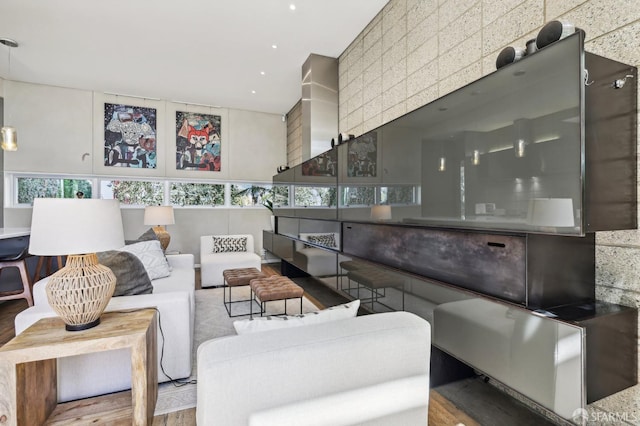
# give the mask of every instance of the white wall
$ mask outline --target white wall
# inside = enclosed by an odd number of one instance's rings
[[[259,181],[270,182],[278,166],[286,162],[286,126],[280,115],[223,108],[213,108],[103,94],[96,92],[0,80],[0,93],[5,97],[5,120],[18,129],[19,151],[4,153],[4,173],[17,172],[48,173],[85,176],[89,175],[108,176],[193,179],[215,182],[238,181]],[[156,169],[135,169],[103,166],[103,106],[105,102],[157,108],[157,139],[158,165]],[[199,235],[235,233],[253,233],[256,243],[256,252],[260,252],[262,245],[262,229],[270,229],[270,212],[265,208],[226,209],[218,208],[175,208],[176,224],[167,228],[172,237],[169,250],[196,254],[196,262],[199,262]],[[175,111],[199,112],[220,115],[222,119],[222,163],[220,172],[207,172],[175,170]],[[133,239],[149,228],[142,224],[143,209],[124,208],[122,212],[126,239]],[[30,226],[31,208],[5,208],[5,227]]]

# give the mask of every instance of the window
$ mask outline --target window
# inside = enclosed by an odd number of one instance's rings
[[[412,204],[416,203],[416,187],[411,185],[397,185],[399,186],[380,187],[380,202],[387,204]]]
[[[341,200],[343,205],[348,206],[367,206],[376,204],[375,193],[375,187],[371,186],[364,186],[360,187],[342,187],[342,196]]]
[[[191,183],[176,182],[172,182],[170,189],[170,204],[176,206],[220,206],[224,205],[225,200],[224,196],[225,192],[225,184],[219,184]]]
[[[263,205],[268,200],[272,201],[271,186],[260,186],[249,184],[231,184],[231,206],[256,206]]]
[[[138,205],[142,206],[149,205],[162,205],[164,200],[164,183],[160,181],[117,180],[101,181],[100,187],[101,189],[101,197],[105,199],[117,199],[122,205]]]
[[[285,185],[274,185],[272,188],[273,200],[273,204],[278,207],[285,207],[289,206],[289,186]]]
[[[273,186],[269,183],[256,182],[252,183],[235,183],[199,181],[193,182],[179,180],[123,178],[117,177],[77,177],[15,173],[8,173],[8,178],[12,184],[7,191],[12,202],[8,207],[23,207],[30,206],[35,198],[74,198],[78,192],[82,192],[84,198],[117,199],[122,206],[139,207],[150,205],[172,205],[178,207],[234,207],[243,206],[260,208],[274,202],[281,206],[290,206],[290,188],[287,184]]]
[[[336,205],[336,191],[335,187],[323,187],[301,186],[296,186],[294,189],[294,205],[302,207],[328,207]]]
[[[91,180],[85,179],[44,178],[32,177],[17,177],[17,204],[32,204],[35,198],[74,198],[78,192],[82,192],[85,198],[91,198],[93,193]]]

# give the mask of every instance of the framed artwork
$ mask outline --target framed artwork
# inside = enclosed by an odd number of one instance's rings
[[[157,112],[155,108],[150,108],[119,104],[104,103],[104,166],[150,169],[156,169],[157,163],[156,128]]]
[[[378,151],[377,142],[377,132],[369,132],[355,139],[348,141],[347,168],[347,177],[377,177],[377,172]]]
[[[336,167],[337,163],[337,150],[330,150],[302,163],[301,170],[303,176],[321,176],[336,177],[337,175]]]
[[[219,172],[221,169],[221,116],[206,114],[176,111],[176,168],[179,170],[202,171],[214,171]]]

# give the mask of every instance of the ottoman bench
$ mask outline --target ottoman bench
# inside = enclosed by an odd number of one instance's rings
[[[253,296],[249,299],[235,300],[232,301],[231,293],[232,287],[245,286],[250,285],[251,280],[258,278],[265,278],[266,276],[256,268],[253,267],[249,268],[240,268],[223,270],[224,290],[223,298],[225,307],[228,313],[229,317],[235,317],[245,315],[248,313],[232,315],[231,308],[233,303],[248,302],[252,305],[253,303]],[[229,287],[229,298],[226,297],[227,289]]]
[[[350,292],[352,290],[351,285],[351,281],[349,278],[348,273],[359,269],[364,269],[372,266],[371,265],[362,261],[358,260],[346,260],[339,263],[341,269],[348,272],[344,275],[341,270],[340,278],[340,283],[341,285],[340,290],[345,290],[342,279],[346,275],[348,283],[348,287],[346,289],[347,292]]]
[[[252,279],[250,283],[252,298],[255,294],[255,299],[260,305],[260,315],[262,316],[266,310],[266,303],[270,301],[284,300],[285,308],[284,315],[287,315],[287,299],[300,298],[300,312],[302,315],[302,297],[305,290],[288,278],[282,276],[274,275],[269,277]],[[251,305],[251,318],[253,315],[253,302]]]
[[[353,280],[367,288],[371,291],[371,310],[375,312],[374,304],[377,303],[391,310],[395,310],[379,300],[380,296],[386,297],[386,293],[383,289],[390,288],[396,288],[400,291],[402,299],[402,306],[401,310],[404,310],[404,279],[396,274],[386,271],[381,268],[371,266],[366,268],[350,270],[347,275],[349,280]],[[370,299],[360,299],[364,302]],[[357,298],[359,298],[359,286]]]

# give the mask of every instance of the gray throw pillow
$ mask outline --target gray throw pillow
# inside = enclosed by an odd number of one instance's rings
[[[158,240],[157,236],[151,227],[149,229],[137,238],[138,239],[132,240],[125,240],[125,244],[127,245],[134,244],[139,242],[155,240]]]
[[[110,268],[116,277],[116,287],[113,296],[118,296],[144,294],[150,294],[153,290],[153,286],[142,262],[134,254],[127,252],[111,251],[97,253],[98,258],[100,263]]]

